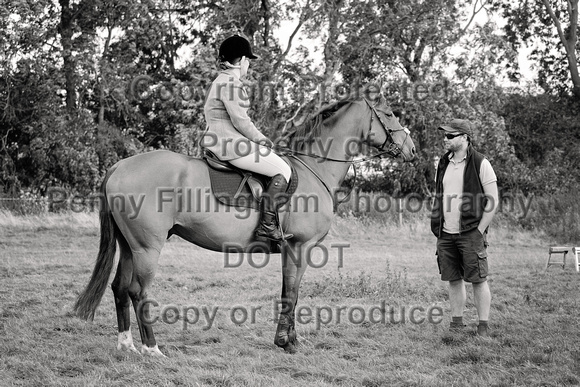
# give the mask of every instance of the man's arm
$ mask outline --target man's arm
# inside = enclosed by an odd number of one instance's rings
[[[485,209],[480,222],[478,226],[479,231],[483,234],[491,222],[499,205],[499,199],[497,183],[495,181],[483,186],[484,193],[488,199]]]

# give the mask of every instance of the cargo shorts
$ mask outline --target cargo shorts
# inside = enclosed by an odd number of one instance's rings
[[[467,282],[474,283],[478,283],[486,281],[488,273],[487,250],[487,242],[485,233],[483,236],[477,228],[461,234],[450,234],[443,232],[441,236],[437,241],[437,259],[441,280],[446,281],[453,281],[461,279]]]

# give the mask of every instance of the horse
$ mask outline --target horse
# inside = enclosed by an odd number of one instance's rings
[[[203,248],[215,251],[226,251],[228,246],[241,246],[244,251],[255,242],[254,231],[258,223],[260,213],[254,212],[243,218],[212,197],[195,204],[195,210],[191,211],[191,198],[179,193],[194,188],[208,191],[211,186],[207,163],[202,159],[163,150],[158,150],[133,156],[119,161],[107,171],[101,186],[100,243],[96,262],[89,282],[79,296],[73,310],[81,319],[92,320],[105,291],[114,265],[117,244],[120,250],[116,273],[111,285],[115,300],[118,328],[117,349],[137,353],[130,330],[130,306],[132,302],[142,342],[141,355],[165,356],[159,349],[151,326],[144,317],[149,315],[149,290],[154,279],[161,250],[169,236],[176,235]],[[409,130],[403,127],[382,98],[372,105],[366,97],[338,102],[323,108],[304,124],[285,137],[288,160],[298,178],[295,194],[317,198],[316,212],[304,201],[291,202],[292,211],[286,206],[279,210],[279,221],[284,233],[293,234],[292,238],[281,242],[282,251],[297,259],[286,259],[282,269],[281,307],[274,340],[276,345],[291,353],[296,352],[297,338],[294,323],[300,283],[307,267],[307,252],[322,242],[329,231],[334,214],[335,196],[357,155],[363,149],[379,152],[373,156],[389,155],[411,162],[415,156],[415,148]]]

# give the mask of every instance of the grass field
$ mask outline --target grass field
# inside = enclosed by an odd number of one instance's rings
[[[447,330],[450,319],[446,285],[439,280],[434,253],[435,240],[424,222],[415,222],[398,227],[351,218],[337,218],[325,243],[329,255],[318,249],[314,267],[309,267],[302,283],[299,306],[303,306],[303,317],[310,311],[313,321],[296,324],[300,343],[298,354],[286,354],[272,343],[275,330],[274,302],[280,294],[281,274],[279,256],[255,256],[253,267],[246,258],[239,267],[225,267],[226,257],[220,253],[208,252],[174,237],[165,245],[151,297],[160,305],[154,309],[160,319],[154,326],[160,348],[168,358],[146,358],[116,350],[117,328],[112,292],[108,290],[91,324],[80,320],[69,313],[77,295],[88,281],[97,251],[99,233],[96,214],[73,214],[15,217],[0,213],[0,385],[45,386],[153,385],[158,386],[563,386],[580,384],[579,277],[570,260],[565,270],[554,266],[544,271],[549,241],[535,234],[497,227],[490,233],[490,286],[492,291],[491,340],[474,337],[476,318],[470,287],[465,319],[469,326],[465,334],[451,335]],[[382,303],[395,312],[382,323],[378,312],[368,319],[372,307],[376,313]],[[428,322],[427,311],[442,310],[439,324]],[[133,336],[138,349],[141,344],[133,318]],[[183,310],[187,307],[189,324],[184,324]],[[422,323],[412,323],[411,318],[426,318]],[[340,257],[336,244],[345,246]]]

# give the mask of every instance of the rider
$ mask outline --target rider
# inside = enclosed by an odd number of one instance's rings
[[[252,53],[250,42],[245,38],[236,34],[226,39],[220,46],[218,60],[220,72],[208,90],[204,108],[205,117],[208,127],[202,140],[202,146],[211,151],[216,157],[241,169],[272,177],[260,201],[261,216],[260,223],[255,232],[257,236],[281,241],[282,237],[277,220],[277,210],[284,202],[284,197],[291,175],[291,167],[271,150],[273,143],[257,129],[247,114],[249,99],[240,79],[246,76],[251,59],[258,58]]]

